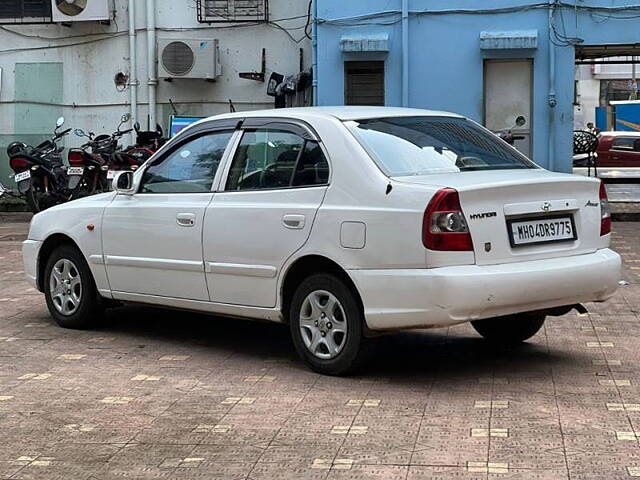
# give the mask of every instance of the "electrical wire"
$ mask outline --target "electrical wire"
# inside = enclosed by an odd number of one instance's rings
[[[307,15],[307,19],[304,32],[306,37],[310,40],[312,40],[312,37],[309,28],[311,24],[311,16],[312,10],[313,0],[309,0]]]

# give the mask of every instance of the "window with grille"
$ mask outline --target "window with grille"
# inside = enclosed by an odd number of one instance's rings
[[[0,0],[0,24],[14,24],[37,23],[52,23],[51,0]]]
[[[268,0],[197,0],[198,10],[198,22],[205,23],[238,22],[264,22],[268,21]]]
[[[348,61],[344,63],[345,69],[345,105],[385,106],[384,68],[384,61]]]

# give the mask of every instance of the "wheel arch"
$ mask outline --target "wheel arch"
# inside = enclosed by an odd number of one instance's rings
[[[76,242],[68,235],[61,233],[54,233],[46,238],[41,247],[38,254],[37,271],[37,283],[39,291],[44,291],[44,275],[47,262],[50,255],[56,248],[62,245],[70,245],[74,247],[84,255]]]
[[[346,271],[336,262],[324,256],[315,254],[309,254],[296,259],[287,269],[283,277],[280,290],[280,296],[281,300],[280,307],[282,317],[285,323],[289,322],[288,316],[291,303],[296,287],[306,278],[314,274],[321,273],[330,273],[343,280],[353,293],[360,308],[364,315],[364,307],[362,298],[354,282]]]

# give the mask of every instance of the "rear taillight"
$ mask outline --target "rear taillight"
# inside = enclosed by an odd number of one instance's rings
[[[14,172],[19,173],[29,169],[30,163],[26,158],[20,157],[12,157],[9,162],[10,166]]]
[[[601,224],[600,235],[603,236],[611,233],[612,222],[611,221],[611,216],[606,188],[604,183],[601,179],[599,194],[600,205],[601,211]]]
[[[70,165],[75,166],[79,165],[84,164],[84,157],[82,153],[83,152],[71,150],[68,155],[68,160]]]
[[[428,205],[423,218],[423,244],[427,249],[441,251],[473,251],[473,245],[470,233],[460,204],[458,192],[451,188],[446,188],[437,192]]]

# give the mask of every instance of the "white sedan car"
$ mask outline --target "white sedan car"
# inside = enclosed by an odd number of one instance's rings
[[[205,119],[180,133],[137,171],[118,174],[114,191],[55,207],[35,216],[23,248],[25,270],[30,280],[45,296],[51,315],[62,327],[87,328],[95,322],[103,308],[128,301],[236,317],[288,322],[297,352],[314,370],[328,374],[345,374],[361,364],[374,337],[383,332],[471,323],[482,336],[499,344],[521,342],[536,334],[547,316],[564,314],[582,302],[603,301],[614,294],[620,277],[621,257],[609,249],[611,225],[605,187],[595,179],[545,171],[473,121],[454,114],[421,110],[371,107],[308,108],[229,114]]]

